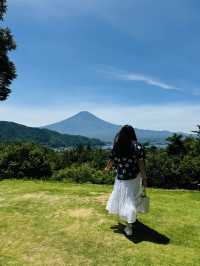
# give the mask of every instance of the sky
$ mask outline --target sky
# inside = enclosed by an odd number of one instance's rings
[[[110,122],[118,124],[130,124],[137,128],[163,130],[191,132],[200,122],[200,77],[199,73],[200,55],[200,2],[196,0],[170,0],[166,1],[154,0],[41,0],[8,0],[8,13],[2,25],[10,27],[17,43],[17,50],[9,54],[16,65],[18,77],[11,85],[12,93],[5,102],[0,102],[0,120],[14,121],[30,126],[41,126],[62,120],[79,112],[86,110]]]

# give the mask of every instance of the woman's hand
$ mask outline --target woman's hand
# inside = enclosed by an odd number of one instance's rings
[[[106,172],[110,171],[110,167],[106,166],[104,169],[105,173]]]
[[[105,168],[104,167],[104,172],[106,172],[106,173],[111,170],[112,166],[112,162],[113,161],[109,160]]]

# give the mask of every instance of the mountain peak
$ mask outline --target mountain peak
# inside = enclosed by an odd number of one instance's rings
[[[74,116],[90,116],[94,117],[95,116],[91,113],[87,111],[81,111]]]
[[[87,111],[80,111],[80,112],[72,116],[65,120],[65,121],[70,119],[74,120],[75,119],[82,120],[83,122],[86,121],[95,121],[108,123],[110,122],[107,122],[101,119],[92,113],[91,113]]]
[[[84,111],[86,110],[82,111],[81,110],[78,114],[77,112],[77,116],[79,114],[91,114],[89,115],[93,114],[88,111]]]

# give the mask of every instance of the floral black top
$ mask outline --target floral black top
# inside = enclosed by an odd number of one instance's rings
[[[136,178],[139,172],[138,161],[140,159],[145,159],[144,147],[139,143],[138,142],[132,144],[131,154],[130,155],[126,157],[120,156],[118,156],[112,148],[111,153],[109,157],[113,162],[113,167],[115,170],[117,174],[117,179],[124,180],[132,179]]]

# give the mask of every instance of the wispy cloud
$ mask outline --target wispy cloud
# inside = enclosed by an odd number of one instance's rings
[[[182,91],[182,89],[175,86],[162,81],[160,79],[143,74],[140,73],[120,71],[116,70],[109,70],[108,68],[107,74],[108,74],[117,79],[127,81],[133,81],[142,82],[146,84],[147,85],[158,87],[164,90],[171,90]]]
[[[161,89],[168,90],[180,90],[180,89],[174,86],[163,82],[157,79],[148,76],[142,75],[144,74],[130,73],[126,73],[128,74],[123,74],[119,75],[119,79],[120,78],[124,80],[131,81],[140,81],[146,83],[148,85],[157,86],[155,87],[160,87]]]

